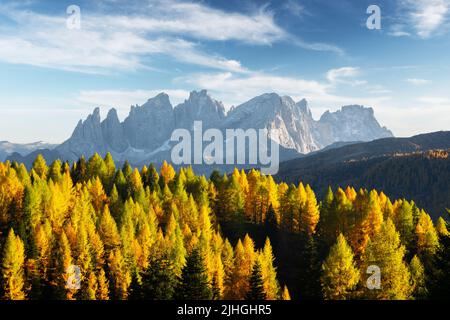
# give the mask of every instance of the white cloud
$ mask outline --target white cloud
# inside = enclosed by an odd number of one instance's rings
[[[62,17],[52,17],[24,11],[7,11],[10,17],[16,20],[19,26],[9,35],[0,36],[0,59],[10,63],[25,64],[73,71],[88,72],[101,72],[108,69],[131,70],[146,67],[144,58],[149,55],[167,55],[178,61],[223,70],[228,70],[236,72],[245,72],[239,61],[231,60],[212,54],[204,53],[192,42],[183,39],[163,37],[155,38],[149,38],[145,35],[130,28],[124,28],[117,25],[104,24],[102,17],[91,17],[87,15],[82,15],[82,28],[78,30],[70,30],[65,27],[66,20]]]
[[[410,28],[414,29],[417,35],[422,38],[428,38],[439,31],[439,29],[446,22],[450,7],[450,0],[404,0],[399,3],[401,3],[402,10],[401,11],[403,15],[406,12],[408,19],[407,23],[409,24]]]
[[[101,13],[81,9],[81,30],[71,30],[66,27],[66,15],[47,15],[31,11],[21,5],[0,5],[0,14],[13,22],[3,26],[0,36],[0,61],[73,71],[92,73],[108,72],[112,70],[135,70],[141,68],[156,68],[152,63],[152,58],[159,55],[168,56],[179,62],[215,69],[236,72],[248,72],[236,59],[228,59],[217,54],[205,51],[201,41],[236,41],[251,45],[269,45],[281,41],[288,41],[292,44],[309,50],[334,52],[343,55],[343,50],[335,46],[322,43],[309,43],[290,35],[277,25],[272,13],[263,8],[248,15],[218,10],[198,3],[182,2],[172,0],[162,1],[142,2],[136,7],[125,2],[114,2],[114,4],[128,6],[123,11],[128,14],[109,14],[107,9]]]
[[[404,30],[405,29],[405,25],[399,24],[395,24],[390,27],[390,32],[389,30],[388,35],[396,37],[408,37],[412,34]]]
[[[383,101],[390,98],[386,96],[368,97],[367,96],[355,97],[336,95],[332,93],[333,88],[332,84],[292,77],[286,77],[260,73],[240,74],[238,75],[228,72],[222,73],[207,73],[191,75],[177,79],[177,81],[189,84],[197,88],[203,88],[208,90],[217,99],[223,101],[226,106],[238,105],[256,96],[266,93],[274,92],[283,95],[289,95],[295,100],[299,100],[305,98],[314,103],[317,108],[328,108],[337,109],[339,106],[347,104],[364,104],[370,106],[376,105],[379,101]]]
[[[237,105],[263,93],[274,92],[281,94],[290,95],[294,97],[316,96],[321,96],[326,97],[327,95],[325,86],[315,81],[311,81],[300,79],[257,73],[239,76],[226,71],[225,73],[199,74],[191,75],[177,79],[177,81],[188,83],[198,88],[203,88],[209,90],[214,96],[223,101],[226,106]]]
[[[409,78],[405,80],[407,82],[414,85],[419,86],[428,84],[430,81],[425,79],[415,78]]]
[[[180,62],[216,69],[237,72],[246,72],[239,61],[224,58],[219,55],[203,51],[200,45],[186,38],[214,40],[235,40],[250,43],[269,44],[284,37],[284,31],[276,26],[271,15],[265,12],[260,12],[251,17],[240,14],[229,14],[197,4],[170,2],[160,2],[156,11],[147,11],[151,15],[121,16],[102,15],[86,13],[81,8],[81,30],[71,30],[66,27],[66,15],[51,16],[9,6],[0,6],[0,13],[14,22],[12,26],[2,26],[3,31],[0,37],[0,60],[10,63],[31,65],[73,71],[93,73],[109,70],[133,70],[139,68],[151,68],[149,56],[166,55]]]
[[[168,0],[169,1],[153,2],[151,7],[147,10],[148,16],[137,15],[127,16],[102,17],[106,24],[124,28],[129,30],[131,29],[159,34],[188,35],[198,39],[222,41],[231,40],[241,41],[245,43],[262,44],[269,44],[284,39],[288,34],[275,23],[272,13],[264,10],[260,10],[250,15],[246,15],[239,13],[226,12],[208,7],[199,3],[180,2]],[[138,10],[142,11],[143,7]]]
[[[357,77],[362,73],[360,69],[356,67],[343,67],[336,69],[332,69],[327,72],[326,77],[329,82],[333,84],[345,84],[353,86],[362,85],[367,84],[367,81],[363,80],[353,79]]]
[[[423,96],[416,99],[420,102],[429,105],[450,105],[450,101],[449,99],[444,97],[430,96]],[[448,110],[449,112],[450,110],[450,109]]]
[[[337,82],[342,80],[342,78],[351,78],[359,75],[361,73],[360,72],[359,68],[351,67],[341,67],[343,68],[333,69],[329,70],[326,77],[327,77],[328,81],[333,82]]]
[[[302,17],[306,12],[305,7],[302,5],[297,1],[292,0],[288,0],[284,2],[283,8],[293,15],[298,17]]]
[[[166,33],[176,35],[185,35],[204,40],[225,41],[232,40],[255,45],[270,45],[276,42],[287,41],[294,45],[308,50],[333,52],[340,55],[344,55],[344,50],[334,45],[323,43],[310,43],[290,34],[278,26],[271,11],[266,10],[267,5],[250,15],[246,15],[239,13],[225,12],[199,4],[167,0],[160,2],[164,5],[155,5],[150,8],[154,17],[122,16],[107,18],[106,23],[122,27],[131,28],[151,33]],[[303,6],[293,1],[287,1],[284,6],[294,14],[299,15],[306,12]]]
[[[298,38],[291,38],[290,41],[297,46],[308,50],[317,51],[331,52],[341,56],[345,56],[345,51],[339,47],[337,46],[325,43],[312,43],[306,42]]]

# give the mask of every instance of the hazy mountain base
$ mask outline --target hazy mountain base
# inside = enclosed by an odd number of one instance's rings
[[[0,141],[0,161],[4,161],[5,159],[13,154],[20,154],[18,155],[26,156],[33,152],[33,151],[47,149],[45,150],[50,150],[56,147],[57,145],[45,143],[43,142],[39,142],[24,144],[11,143],[7,141]]]

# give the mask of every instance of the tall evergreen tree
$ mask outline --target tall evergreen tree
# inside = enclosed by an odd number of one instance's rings
[[[320,259],[318,249],[317,242],[315,238],[311,236],[307,236],[306,240],[303,237],[303,254],[301,257],[300,267],[302,271],[300,277],[300,284],[301,292],[304,297],[308,299],[318,299],[322,298],[322,293],[320,281],[321,269]]]
[[[54,273],[52,277],[53,283],[55,287],[55,298],[59,299],[68,300],[72,300],[76,291],[67,286],[67,284],[71,275],[70,268],[73,262],[72,254],[70,244],[67,237],[65,232],[63,231],[60,236],[58,240],[59,240],[56,246],[56,253],[53,258],[54,268]]]
[[[426,287],[425,278],[425,270],[423,265],[416,254],[410,262],[410,269],[412,284],[412,296],[416,299],[424,299],[428,295],[428,291]]]
[[[265,244],[261,253],[260,254],[261,266],[264,284],[264,292],[265,290],[267,300],[276,300],[278,297],[280,289],[278,284],[277,277],[276,269],[273,264],[275,259],[273,253],[271,244],[269,238],[266,238]]]
[[[331,186],[329,186],[326,193],[324,198],[320,204],[320,217],[318,225],[318,229],[319,237],[321,241],[327,244],[331,244],[335,237],[333,227],[332,229],[334,216],[332,204],[333,204],[334,195]]]
[[[401,200],[400,205],[398,208],[396,213],[395,224],[397,231],[399,232],[402,243],[406,246],[406,249],[409,249],[411,246],[411,241],[413,240],[414,224],[413,210],[411,204],[405,200]]]
[[[103,180],[104,185],[105,189],[109,195],[112,188],[115,175],[116,171],[116,168],[115,163],[110,152],[108,152],[105,157],[104,160],[105,166],[106,168]]]
[[[72,178],[75,183],[80,183],[86,180],[87,180],[87,165],[86,160],[84,156],[81,156],[79,160],[75,163],[74,163],[72,167],[71,174]]]
[[[300,229],[304,232],[309,236],[314,235],[316,231],[316,227],[319,221],[320,216],[319,207],[317,203],[316,197],[314,192],[308,184],[305,189],[305,193],[306,197],[303,207],[300,219]]]
[[[177,286],[176,297],[179,300],[208,300],[212,298],[212,291],[208,279],[207,271],[202,257],[198,249],[194,248],[187,258],[186,265],[183,267],[179,285]]]
[[[261,263],[257,260],[254,265],[253,268],[251,275],[249,279],[249,290],[246,295],[246,300],[266,300],[266,294],[264,290],[264,284],[262,276],[261,265]]]
[[[415,231],[417,239],[417,249],[418,253],[426,259],[430,259],[436,252],[439,246],[439,239],[438,234],[429,215],[422,211],[419,216]]]
[[[441,217],[438,218],[436,225],[436,231],[437,231],[439,236],[446,236],[450,235],[450,233],[448,230],[446,221]]]
[[[109,300],[109,283],[107,279],[106,274],[103,268],[101,268],[98,275],[97,280],[98,278],[98,284],[97,297],[96,295],[97,300]]]
[[[110,254],[108,261],[108,265],[110,272],[110,280],[112,292],[114,298],[122,300],[128,298],[128,290],[132,280],[131,275],[129,271],[126,266],[126,264],[120,249],[114,249]]]
[[[143,297],[144,299],[155,300],[170,300],[174,298],[176,288],[178,280],[174,270],[173,263],[165,255],[160,257],[154,258],[149,262],[149,268],[142,274]]]

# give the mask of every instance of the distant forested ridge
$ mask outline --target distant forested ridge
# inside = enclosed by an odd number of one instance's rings
[[[350,186],[357,188],[377,189],[384,192],[394,198],[407,198],[412,199],[429,213],[435,222],[450,206],[450,132],[437,132],[417,136],[410,138],[396,138],[382,139],[366,143],[358,143],[328,150],[282,163],[275,180],[298,184],[300,181],[310,184],[319,195],[323,197],[329,185],[334,188]]]
[[[176,171],[165,162],[158,173],[153,164],[135,170],[127,163],[118,169],[109,153],[103,158],[96,154],[88,160],[81,158],[72,165],[56,160],[49,166],[41,155],[36,158],[31,170],[16,162],[0,163],[0,298],[8,300],[31,299],[96,300],[121,299],[202,299],[291,299],[290,288],[294,288],[292,299],[406,299],[449,298],[450,237],[447,222],[441,217],[434,223],[428,214],[411,200],[389,198],[385,193],[374,190],[347,188],[328,189],[323,198],[319,200],[310,185],[279,183],[255,170],[247,172],[236,170],[227,176],[215,171],[209,178],[196,175],[190,167]],[[381,273],[381,288],[369,289],[367,285],[368,270],[377,266]]]

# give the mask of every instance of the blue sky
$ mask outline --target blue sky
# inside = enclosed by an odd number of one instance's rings
[[[318,118],[325,110],[335,110],[346,104],[361,104],[373,107],[377,118],[398,136],[407,136],[419,133],[450,129],[450,0],[341,0],[337,1],[321,0],[225,0],[193,1],[171,0],[19,1],[3,0],[0,4],[0,140],[19,142],[45,141],[57,143],[68,139],[79,118],[84,118],[98,105],[104,115],[109,107],[117,108],[122,119],[126,116],[131,104],[140,104],[163,90],[169,94],[174,105],[185,100],[191,90],[207,89],[212,96],[230,108],[264,92],[276,92],[297,99],[308,98],[314,116]],[[369,30],[366,26],[368,5],[377,4],[381,10],[381,30]],[[80,8],[80,29],[67,28],[67,7],[74,4]]]

